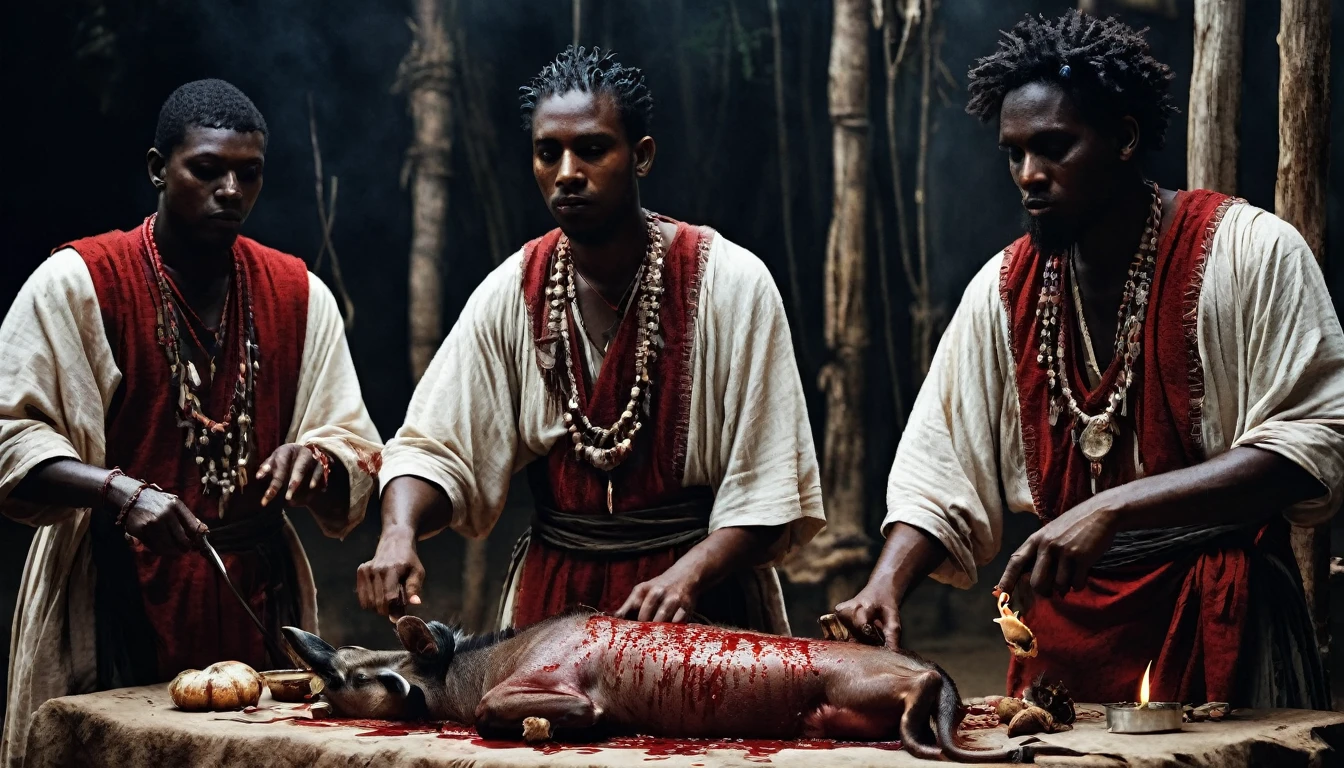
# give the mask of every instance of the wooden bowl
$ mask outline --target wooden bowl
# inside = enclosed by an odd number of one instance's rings
[[[323,691],[324,685],[321,678],[313,672],[306,670],[292,669],[267,671],[261,674],[274,699],[281,702],[302,703],[310,701]]]

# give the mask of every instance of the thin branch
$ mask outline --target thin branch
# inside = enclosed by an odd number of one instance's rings
[[[309,117],[310,139],[313,152],[315,179],[315,189],[318,215],[321,232],[321,243],[314,264],[314,273],[320,269],[326,255],[330,254],[331,264],[331,272],[336,293],[344,309],[344,323],[346,330],[353,328],[355,313],[355,307],[344,282],[341,266],[330,236],[334,227],[338,189],[338,177],[332,175],[330,196],[324,201],[324,173],[311,91],[307,96]]]
[[[906,44],[913,24],[919,23],[919,13],[909,14],[909,6],[900,14],[903,20],[900,42],[893,57],[891,51],[896,32],[891,22],[884,25],[883,31],[886,68],[885,110],[887,146],[892,180],[893,200],[897,221],[897,245],[906,279],[913,293],[917,296],[924,281],[916,276],[910,244],[909,227],[904,198],[904,189],[896,127],[897,87]]]
[[[893,304],[890,287],[890,277],[888,273],[888,255],[883,218],[881,214],[873,216],[877,241],[880,295],[883,310],[884,334],[894,411],[898,434],[903,433],[906,424],[895,340],[895,328]],[[876,210],[880,208],[875,182],[869,185],[872,191],[873,203],[872,207]],[[898,188],[894,190],[899,195]]]
[[[920,383],[931,365],[932,311],[927,290],[928,268],[928,235],[927,190],[930,125],[930,110],[934,48],[932,33],[933,19],[933,0],[924,0],[924,21],[921,33],[921,84],[919,138],[919,152],[917,159],[915,199],[917,214],[918,272],[923,280],[921,286],[923,295],[913,308],[916,313],[914,326],[918,337],[917,352]]]

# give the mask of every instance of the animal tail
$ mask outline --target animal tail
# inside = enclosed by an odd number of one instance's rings
[[[934,716],[938,740],[942,755],[960,762],[1002,762],[1017,763],[1030,761],[1030,757],[1023,754],[1023,747],[1016,746],[991,750],[969,749],[961,745],[957,730],[964,716],[960,696],[955,684],[945,671],[935,665],[940,678],[940,692]]]
[[[1081,755],[1077,751],[1055,745],[1043,744],[1022,744],[999,749],[968,749],[961,744],[957,730],[965,714],[955,684],[945,671],[934,665],[940,677],[941,689],[934,718],[937,730],[937,736],[943,756],[960,762],[975,763],[1005,762],[1010,763],[1033,763],[1036,755]]]

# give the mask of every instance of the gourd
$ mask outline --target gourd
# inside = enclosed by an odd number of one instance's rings
[[[178,674],[169,685],[169,691],[174,704],[180,709],[190,711],[208,711],[235,710],[257,705],[264,686],[263,678],[248,665],[237,661],[222,661],[211,665],[202,670],[189,669]]]

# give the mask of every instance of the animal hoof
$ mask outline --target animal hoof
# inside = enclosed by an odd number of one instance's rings
[[[550,721],[544,718],[532,717],[528,717],[523,720],[523,740],[530,743],[550,740],[552,737]]]

